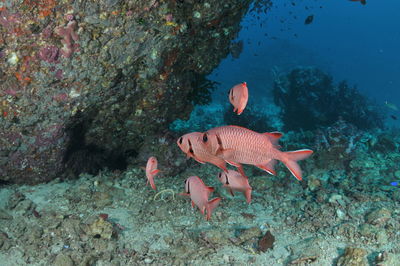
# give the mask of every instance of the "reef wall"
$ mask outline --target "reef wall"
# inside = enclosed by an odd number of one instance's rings
[[[158,0],[138,0],[126,1],[114,0],[92,1],[83,0],[77,1],[34,0],[8,1],[2,0],[0,6],[0,181],[31,184],[51,180],[68,170],[75,174],[85,170],[89,172],[104,163],[122,168],[127,157],[136,155],[145,139],[167,128],[169,123],[177,118],[185,118],[193,107],[188,100],[196,89],[196,80],[204,78],[229,52],[229,44],[239,31],[241,19],[249,7],[251,1],[229,0],[224,1]]]

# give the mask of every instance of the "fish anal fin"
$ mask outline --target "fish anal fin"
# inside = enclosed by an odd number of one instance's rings
[[[276,175],[276,172],[274,168],[276,164],[277,161],[273,159],[270,160],[270,161],[264,164],[260,165],[257,165],[255,166],[273,175]]]

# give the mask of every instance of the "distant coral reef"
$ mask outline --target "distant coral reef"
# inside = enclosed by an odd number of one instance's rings
[[[170,130],[181,133],[186,133],[190,131],[203,131],[210,128],[225,125],[235,125],[245,127],[258,132],[276,131],[282,129],[283,124],[279,117],[280,108],[272,103],[266,103],[262,105],[259,104],[247,106],[245,111],[240,115],[235,114],[233,111],[233,107],[227,103],[224,105],[214,103],[206,106],[196,106],[189,119],[186,121],[179,119],[175,121],[170,125]]]
[[[311,130],[332,125],[341,118],[345,121],[351,123],[360,129],[383,128],[383,114],[373,102],[359,92],[356,86],[350,87],[345,80],[336,85],[333,82],[332,77],[315,67],[298,67],[286,74],[277,76],[274,83],[273,93],[275,103],[282,108],[282,119],[287,130],[297,129]]]

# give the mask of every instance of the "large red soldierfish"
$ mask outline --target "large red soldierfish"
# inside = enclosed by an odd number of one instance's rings
[[[202,180],[197,176],[190,176],[185,182],[185,191],[184,195],[190,196],[191,200],[192,207],[197,206],[200,210],[203,215],[206,211],[206,220],[209,220],[213,211],[218,205],[221,199],[218,197],[208,201],[209,194],[213,192],[214,188],[206,186]]]
[[[148,182],[155,191],[156,189],[156,187],[154,182],[154,178],[159,172],[158,168],[157,170],[158,163],[156,158],[152,156],[148,159],[146,167],[146,176],[148,180]]]
[[[234,196],[234,191],[244,192],[243,193],[246,199],[247,203],[251,203],[251,197],[252,189],[249,183],[248,178],[244,176],[240,173],[236,171],[232,170],[228,170],[228,172],[221,172],[218,174],[218,178],[223,185],[229,191],[232,196]]]
[[[226,164],[225,160],[214,155],[209,153],[205,148],[202,141],[203,133],[199,132],[193,132],[184,135],[180,137],[177,141],[178,146],[187,156],[192,158],[198,162],[203,164],[206,163],[210,163],[215,165],[224,171],[227,171]]]
[[[274,175],[276,174],[274,168],[277,159],[282,162],[298,180],[302,180],[302,172],[300,167],[297,163],[297,161],[305,159],[311,155],[313,151],[308,149],[304,149],[295,151],[283,152],[279,150],[278,140],[283,135],[278,132],[262,133],[258,133],[242,127],[236,126],[224,126],[211,129],[205,132],[202,139],[209,152],[217,156],[222,158],[232,165],[239,164],[247,164],[254,165]]]
[[[249,95],[248,94],[248,90],[246,82],[245,82],[238,84],[231,88],[229,92],[229,100],[230,102],[234,107],[233,111],[238,113],[236,114],[240,115],[242,113],[245,108],[247,104]]]

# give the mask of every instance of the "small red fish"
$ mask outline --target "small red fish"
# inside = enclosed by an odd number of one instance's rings
[[[247,203],[251,203],[251,195],[252,189],[249,183],[248,178],[244,176],[240,173],[236,171],[232,170],[228,170],[228,172],[221,172],[218,174],[218,178],[226,189],[229,191],[232,196],[234,196],[233,190],[234,191],[236,191],[243,192],[246,199]]]
[[[363,5],[367,4],[366,3],[366,0],[348,0],[354,2],[359,2]]]
[[[148,180],[147,183],[150,183],[151,187],[155,190],[156,190],[156,187],[154,181],[154,177],[158,174],[160,170],[157,169],[158,163],[157,159],[153,156],[148,159],[146,167],[146,176]]]
[[[187,156],[192,158],[198,162],[203,164],[206,163],[210,163],[215,165],[224,171],[227,171],[226,162],[222,159],[214,155],[210,154],[204,146],[202,139],[204,133],[198,132],[193,132],[184,135],[180,137],[177,141],[178,146]]]
[[[230,102],[234,107],[233,111],[238,113],[236,114],[240,115],[242,113],[245,108],[247,104],[249,95],[248,94],[248,90],[246,82],[245,82],[238,84],[231,88],[229,92],[229,100]]]
[[[192,208],[196,205],[200,210],[203,215],[204,215],[206,211],[206,220],[210,220],[212,212],[218,205],[221,199],[218,197],[211,200],[208,200],[210,193],[214,192],[214,188],[206,186],[202,180],[197,176],[190,176],[185,182],[185,193],[181,193],[184,195],[190,196]]]
[[[297,161],[305,159],[311,155],[314,151],[307,149],[299,150],[295,151],[283,152],[279,150],[280,146],[278,144],[279,139],[283,134],[279,132],[258,133],[251,130],[237,126],[223,126],[211,129],[204,133],[203,138],[203,142],[209,152],[223,159],[232,165],[239,164],[248,164],[253,165],[271,174],[276,175],[274,168],[277,160],[280,160],[298,180],[302,180],[302,172],[300,167],[297,163]]]

